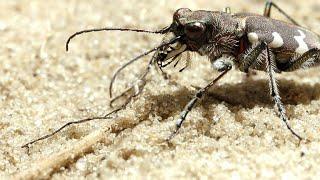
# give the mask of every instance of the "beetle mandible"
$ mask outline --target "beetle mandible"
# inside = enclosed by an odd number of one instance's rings
[[[118,69],[112,78],[109,88],[110,97],[112,97],[113,84],[118,74],[125,68],[142,57],[154,52],[154,53],[144,73],[140,76],[139,80],[121,94],[111,100],[111,104],[116,101],[125,97],[125,101],[121,107],[109,113],[104,116],[88,118],[67,123],[52,133],[27,143],[21,147],[27,147],[36,142],[49,137],[55,134],[70,125],[90,121],[96,119],[103,119],[110,118],[110,115],[124,108],[130,101],[134,97],[141,93],[146,82],[146,77],[152,65],[156,64],[160,69],[174,62],[178,63],[181,54],[188,51],[195,52],[203,56],[207,56],[215,69],[221,72],[219,76],[215,78],[206,86],[200,89],[184,108],[176,124],[176,128],[167,140],[169,140],[174,137],[182,125],[188,114],[192,109],[196,103],[206,92],[206,91],[235,66],[241,71],[247,73],[249,69],[265,71],[268,75],[269,82],[270,94],[279,112],[280,117],[290,132],[301,141],[302,137],[295,132],[289,125],[285,109],[280,97],[274,73],[287,72],[302,68],[319,65],[320,59],[320,36],[313,32],[307,29],[302,27],[277,5],[271,1],[267,1],[265,7],[263,15],[248,13],[238,13],[232,14],[228,7],[223,11],[207,11],[201,10],[193,11],[187,8],[178,9],[174,14],[172,24],[158,31],[151,31],[139,29],[121,28],[109,28],[91,29],[77,32],[70,36],[66,44],[66,49],[68,52],[68,45],[71,39],[80,34],[97,31],[132,31],[146,33],[165,34],[165,37],[160,45],[134,58]],[[270,18],[272,8],[276,9],[288,19],[290,23]]]

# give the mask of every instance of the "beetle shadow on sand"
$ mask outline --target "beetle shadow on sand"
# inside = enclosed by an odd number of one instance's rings
[[[248,80],[235,84],[224,84],[212,87],[203,98],[196,106],[201,107],[204,109],[208,109],[210,105],[223,102],[227,103],[228,108],[233,112],[237,111],[238,107],[248,108],[250,109],[257,105],[264,107],[273,107],[274,105],[269,92],[268,80],[256,80],[246,79]],[[310,85],[311,84],[298,83],[292,80],[282,79],[278,81],[278,85],[282,101],[286,107],[286,105],[309,104],[312,100],[316,100],[320,98],[320,84]],[[153,112],[164,119],[173,116],[182,111],[184,107],[197,91],[188,90],[187,88],[182,88],[179,90],[170,94],[163,94],[149,97],[151,102],[157,102],[153,105],[161,107],[166,111],[156,110]]]

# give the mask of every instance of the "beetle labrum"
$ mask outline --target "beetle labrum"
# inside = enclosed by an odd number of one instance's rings
[[[93,117],[67,123],[52,133],[27,143],[21,147],[27,147],[36,142],[52,136],[66,127],[70,125],[98,119],[105,119],[110,118],[110,115],[119,111],[125,107],[133,97],[137,96],[143,89],[146,82],[145,78],[149,72],[152,65],[156,64],[160,69],[174,62],[178,64],[180,55],[187,51],[195,52],[203,56],[207,56],[215,69],[222,73],[215,78],[206,86],[198,91],[181,113],[176,125],[176,129],[167,140],[169,140],[177,133],[188,114],[192,109],[198,100],[204,95],[206,91],[235,66],[241,71],[247,73],[249,69],[265,71],[268,75],[269,79],[270,94],[277,108],[280,117],[290,132],[301,141],[302,137],[293,130],[288,123],[286,112],[280,97],[274,73],[293,71],[300,68],[304,68],[318,65],[320,61],[320,36],[301,26],[272,1],[267,1],[263,15],[247,13],[239,13],[231,14],[229,7],[224,11],[207,11],[201,10],[195,11],[185,8],[178,9],[173,16],[173,21],[171,25],[157,31],[152,31],[137,29],[111,28],[91,29],[77,32],[70,37],[66,44],[66,50],[71,39],[80,34],[97,31],[132,31],[146,33],[165,34],[166,36],[160,45],[142,54],[131,60],[117,70],[111,80],[109,91],[112,98],[112,89],[115,79],[120,72],[129,65],[142,57],[154,52],[154,53],[145,71],[141,76],[139,80],[121,94],[111,100],[111,104],[120,99],[125,99],[123,105],[104,116],[98,117]],[[291,22],[288,23],[270,18],[271,8],[275,8],[287,18]]]

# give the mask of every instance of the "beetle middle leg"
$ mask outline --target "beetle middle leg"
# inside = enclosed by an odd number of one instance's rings
[[[266,48],[267,46],[267,44],[263,42],[255,45],[251,48],[248,49],[246,53],[245,51],[242,55],[241,53],[239,61],[240,62],[239,67],[239,69],[243,72],[249,73],[248,72],[249,68],[256,62],[257,62],[258,58]]]
[[[220,58],[218,59],[213,62],[212,63],[212,67],[217,70],[217,71],[222,72],[230,68],[231,66],[232,68],[232,63],[230,59],[222,58]]]
[[[301,142],[302,138],[302,137],[295,132],[290,126],[288,123],[288,119],[286,115],[286,111],[281,100],[281,96],[280,98],[279,92],[274,74],[275,74],[274,67],[275,69],[275,62],[274,55],[273,57],[267,45],[267,71],[269,78],[270,93],[278,109],[278,111],[282,120],[293,135],[297,137]]]
[[[254,74],[254,71],[252,70],[249,71],[249,69],[252,65],[258,61],[259,61],[258,57],[259,57],[261,53],[262,55],[263,49],[264,51],[267,45],[266,43],[259,43],[250,48],[245,52],[239,56],[240,58],[239,62],[240,62],[239,66],[239,70],[246,73],[246,78],[250,78],[251,75]]]
[[[267,0],[264,11],[264,16],[269,17],[270,17],[271,13],[271,8],[274,7],[276,9],[282,14],[289,20],[294,24],[300,26],[299,23],[298,23],[283,10],[276,4],[271,0]]]
[[[180,128],[181,128],[182,124],[185,120],[188,114],[192,109],[198,100],[202,98],[203,96],[211,86],[212,86],[220,79],[230,70],[232,69],[232,66],[229,66],[225,68],[225,69],[219,76],[214,79],[207,85],[203,88],[199,89],[192,99],[190,100],[181,113],[179,118],[176,123],[176,128],[168,138],[167,141],[170,141],[177,133]]]
[[[266,71],[267,71],[269,78],[269,80],[270,94],[280,114],[280,117],[292,134],[298,138],[299,140],[303,139],[292,129],[288,123],[288,119],[286,115],[286,112],[280,97],[279,92],[274,74],[275,74],[275,68],[276,66],[274,56],[265,42],[262,42],[257,45],[241,56],[240,57],[240,68],[243,72],[246,72],[250,66],[260,59],[258,58],[263,52],[267,51],[266,55],[267,67]]]

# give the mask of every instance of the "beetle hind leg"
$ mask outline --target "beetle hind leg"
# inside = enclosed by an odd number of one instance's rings
[[[278,69],[282,71],[293,71],[301,68],[305,68],[317,65],[320,63],[320,49],[314,48],[299,56],[297,56],[292,59],[287,63],[279,64],[277,64]]]
[[[266,3],[264,11],[264,16],[269,17],[271,16],[271,8],[274,7],[276,9],[288,19],[289,21],[298,26],[300,26],[299,23],[298,23],[283,10],[276,4],[271,0],[267,0]]]

